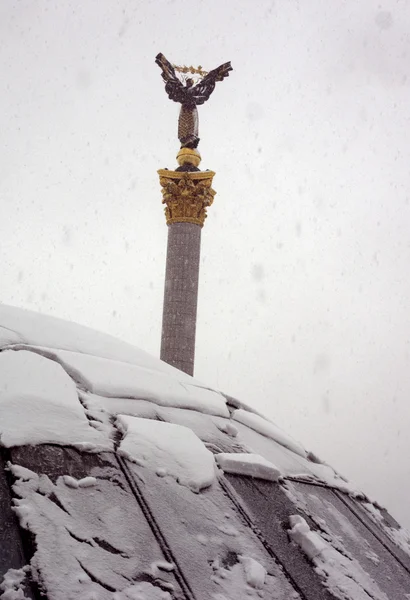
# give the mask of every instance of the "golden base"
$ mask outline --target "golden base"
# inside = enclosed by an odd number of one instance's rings
[[[182,166],[187,163],[194,165],[196,167],[198,167],[201,161],[201,156],[199,152],[195,149],[187,148],[181,148],[177,155],[177,161],[179,166]]]

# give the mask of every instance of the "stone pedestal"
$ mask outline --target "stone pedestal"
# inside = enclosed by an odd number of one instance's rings
[[[196,150],[183,149],[178,156],[180,170],[172,171],[164,169],[158,171],[162,188],[163,202],[166,206],[165,213],[168,230],[168,240],[164,298],[161,349],[160,359],[193,376],[194,368],[195,344],[199,272],[201,231],[206,217],[206,209],[212,204],[215,193],[211,187],[214,174],[212,171],[200,171],[196,168],[201,158]]]

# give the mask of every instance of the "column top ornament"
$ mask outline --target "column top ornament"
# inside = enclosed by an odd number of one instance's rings
[[[162,203],[166,205],[165,210],[166,222],[168,226],[174,223],[192,223],[203,227],[207,214],[206,209],[212,205],[216,193],[212,188],[212,181],[215,174],[213,171],[200,171],[194,172],[172,171],[165,169],[158,170],[163,198]]]

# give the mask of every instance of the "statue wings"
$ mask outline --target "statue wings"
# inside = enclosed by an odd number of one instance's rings
[[[224,78],[229,76],[229,72],[233,70],[230,62],[227,62],[211,71],[196,85],[190,90],[192,95],[195,99],[195,104],[198,105],[202,104],[208,100],[214,89],[217,81],[222,81]]]
[[[175,69],[162,53],[159,53],[156,58],[156,62],[162,70],[162,77],[166,84],[165,89],[170,99],[177,102],[188,105],[200,105],[204,103],[208,100],[214,89],[217,81],[222,81],[225,77],[229,76],[229,72],[233,70],[230,62],[225,63],[217,68],[209,72],[197,85],[190,87],[185,87],[175,74]]]

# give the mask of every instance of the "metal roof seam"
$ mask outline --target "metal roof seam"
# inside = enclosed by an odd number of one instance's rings
[[[177,560],[172,551],[145,498],[135,479],[128,468],[126,461],[116,453],[114,453],[120,468],[130,487],[131,491],[139,505],[163,553],[166,560],[171,563],[175,564],[175,577],[184,594],[188,600],[196,600],[195,596]]]
[[[305,595],[299,586],[297,582],[288,571],[285,564],[281,561],[259,528],[254,524],[253,520],[246,510],[236,492],[223,475],[219,475],[218,478],[220,484],[223,490],[235,506],[238,511],[247,524],[257,537],[268,553],[283,570],[284,574],[293,587],[299,594],[302,599],[305,599]]]

